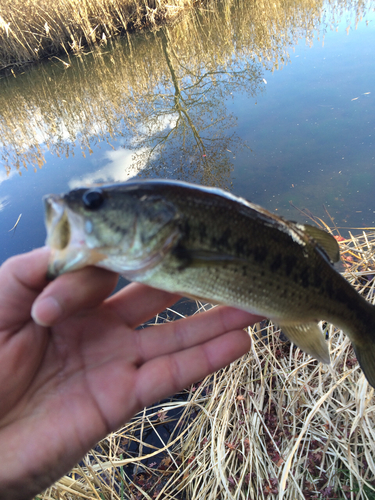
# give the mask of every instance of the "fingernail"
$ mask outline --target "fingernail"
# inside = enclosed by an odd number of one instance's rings
[[[50,326],[54,324],[61,316],[63,312],[60,305],[56,299],[52,297],[47,297],[36,301],[33,305],[31,311],[31,315],[34,321],[38,324],[42,326]]]

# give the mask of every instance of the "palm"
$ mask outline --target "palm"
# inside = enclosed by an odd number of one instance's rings
[[[228,363],[246,351],[249,340],[241,329],[256,317],[228,308],[219,308],[193,318],[139,331],[133,329],[173,302],[178,297],[138,284],[133,284],[106,300],[117,279],[114,274],[98,269],[87,269],[64,276],[52,283],[40,294],[46,284],[44,278],[48,255],[46,251],[39,250],[18,258],[17,265],[9,265],[1,276],[7,285],[0,294],[0,446],[8,455],[3,462],[7,464],[0,473],[0,498],[2,480],[7,486],[7,498],[25,498],[28,493],[36,493],[56,480],[80,459],[86,451],[100,439],[130,418],[137,410],[174,392]],[[39,305],[34,312],[45,323],[52,324],[51,310],[41,299],[49,294],[58,297],[63,307],[63,319],[51,327],[40,326],[30,318],[30,308],[38,296]],[[21,479],[24,489],[19,496],[10,494]]]

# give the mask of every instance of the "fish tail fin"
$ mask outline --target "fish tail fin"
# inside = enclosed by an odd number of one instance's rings
[[[361,312],[361,316],[356,318],[355,325],[355,330],[349,331],[348,335],[350,339],[358,361],[361,368],[367,380],[371,386],[375,388],[375,306],[366,301]],[[344,332],[346,333],[345,327]]]
[[[354,349],[357,359],[362,370],[368,382],[371,386],[375,388],[375,340],[373,337],[370,342],[361,344],[352,341],[352,345]]]

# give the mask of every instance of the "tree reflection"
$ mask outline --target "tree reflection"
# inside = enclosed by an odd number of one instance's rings
[[[161,48],[171,78],[162,90],[144,96],[145,101],[152,103],[152,111],[149,117],[145,118],[135,137],[136,145],[143,148],[142,153],[135,155],[135,161],[144,175],[172,176],[188,180],[193,177],[196,181],[205,184],[219,184],[226,185],[229,181],[232,165],[228,152],[232,157],[232,151],[243,145],[235,132],[228,132],[237,123],[233,114],[228,114],[225,104],[226,99],[235,86],[241,86],[254,96],[261,79],[261,69],[255,65],[250,65],[245,62],[237,68],[218,67],[209,70],[202,64],[192,67],[184,63],[173,48],[169,29],[163,29],[160,33]]]

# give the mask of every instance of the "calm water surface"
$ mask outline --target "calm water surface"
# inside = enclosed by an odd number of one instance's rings
[[[222,187],[289,218],[301,221],[307,220],[290,203],[330,222],[327,211],[345,236],[348,228],[375,227],[375,67],[374,63],[375,31],[374,4],[350,2],[346,4],[299,2],[285,7],[272,3],[265,9],[238,0],[235,7],[216,13],[198,12],[174,26],[102,48],[100,53],[90,53],[64,60],[55,58],[18,76],[0,79],[0,263],[10,256],[43,245],[45,236],[41,198],[45,193],[62,192],[79,185],[101,182],[123,181],[132,177],[167,177]]]

